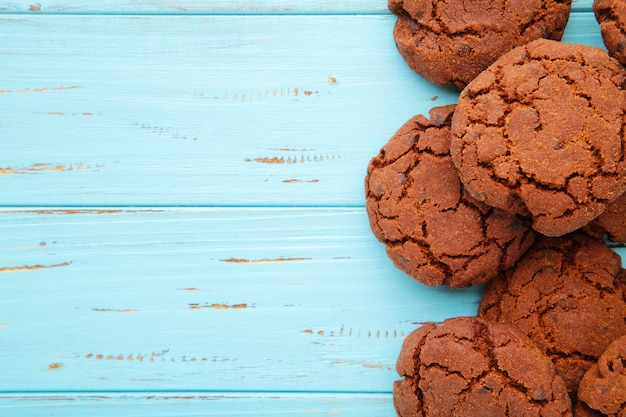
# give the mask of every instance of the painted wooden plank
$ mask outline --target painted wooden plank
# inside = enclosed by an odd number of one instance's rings
[[[241,14],[299,14],[308,13],[339,14],[388,13],[386,0],[343,0],[339,1],[323,0],[307,1],[297,0],[213,0],[209,2],[194,0],[165,1],[111,0],[94,2],[70,0],[58,1],[9,1],[0,7],[0,13],[67,14],[116,14],[120,13],[129,14]],[[591,11],[592,0],[573,0],[572,11]]]
[[[416,113],[426,113],[431,107],[456,102],[457,92],[436,87],[411,72],[398,54],[391,34],[395,18],[389,15],[359,16],[174,16],[164,17],[8,15],[1,17],[0,88],[0,205],[149,205],[238,205],[363,206],[363,179],[367,163],[402,123]],[[572,13],[564,41],[602,46],[598,25],[591,13]]]
[[[22,416],[37,417],[59,416],[70,417],[101,417],[122,415],[126,417],[149,417],[227,416],[272,416],[289,417],[339,415],[343,417],[395,417],[390,394],[361,394],[269,393],[265,394],[243,393],[172,392],[168,393],[113,393],[105,392],[88,394],[80,393],[49,393],[25,395],[0,395],[0,414],[6,417]]]
[[[385,255],[384,248],[371,234],[364,209],[249,209],[88,210],[57,209],[1,211],[0,215],[0,363],[3,369],[0,386],[2,392],[47,391],[149,391],[153,390],[359,392],[389,393],[396,376],[394,366],[404,336],[425,321],[440,321],[448,317],[475,314],[481,288],[458,290],[424,287],[395,269]]]

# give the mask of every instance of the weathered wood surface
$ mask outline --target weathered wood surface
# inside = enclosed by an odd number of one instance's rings
[[[387,0],[343,0],[339,1],[327,0],[215,0],[208,1],[188,0],[171,1],[157,0],[105,0],[96,2],[81,0],[58,0],[56,1],[8,1],[0,6],[0,13],[61,14],[176,14],[188,15],[193,14],[388,14]],[[572,0],[572,11],[591,11],[591,0]]]
[[[394,16],[173,16],[167,17],[89,16],[0,16],[1,58],[3,75],[0,79],[0,150],[0,205],[223,205],[302,205],[363,206],[363,179],[368,161],[404,121],[418,113],[426,113],[433,106],[456,102],[457,92],[434,87],[410,71],[397,52],[391,35]],[[601,45],[602,41],[592,13],[574,13],[565,41]]]
[[[363,179],[368,161],[408,117],[456,100],[456,91],[434,87],[409,71],[397,53],[391,34],[394,21],[383,1],[192,1],[6,2],[0,6],[0,290],[0,416],[74,416],[295,415],[392,416],[391,392],[395,361],[404,336],[422,322],[475,313],[481,289],[454,290],[421,286],[394,268],[371,233],[363,205]],[[564,41],[603,46],[588,0],[575,3]]]

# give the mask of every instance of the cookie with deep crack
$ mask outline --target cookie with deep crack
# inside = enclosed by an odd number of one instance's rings
[[[372,231],[377,238],[386,245],[386,253],[397,267],[416,280],[427,285],[447,285],[451,287],[465,287],[486,282],[501,270],[512,266],[532,243],[535,237],[527,219],[486,205],[473,199],[463,188],[449,153],[450,139],[450,121],[455,105],[431,108],[429,120],[422,115],[414,116],[400,128],[369,163],[365,180],[366,206]]]
[[[598,360],[584,375],[579,386],[578,395],[578,401],[583,405],[594,411],[596,415],[610,417],[618,417],[626,415],[626,336],[622,336],[611,343],[601,355]]]
[[[413,331],[404,341],[396,365],[397,372],[403,379],[396,381],[393,386],[394,406],[399,417],[418,417],[450,416],[465,417],[488,416],[571,416],[571,405],[563,380],[558,376],[550,359],[513,325],[493,322],[475,317],[459,317],[446,320],[441,324],[428,323]]]
[[[626,0],[594,0],[593,5],[593,10],[596,18],[600,26],[603,41],[610,54],[626,66]]]
[[[569,17],[572,0],[454,0],[434,1],[412,0],[388,0],[388,9],[397,16],[393,34],[399,52],[412,70],[437,85],[442,86],[453,85],[461,89],[501,55],[515,47],[539,38],[546,38],[560,40]]]
[[[504,55],[476,78],[461,92],[452,123],[451,154],[461,179],[473,197],[489,205],[513,212],[531,216],[534,229],[545,235],[555,237],[571,232],[583,226],[601,214],[609,203],[619,197],[626,188],[626,69],[600,48],[541,39],[515,49]]]
[[[571,394],[575,396],[581,377],[596,361],[611,342],[626,333],[626,275],[620,256],[609,248],[602,240],[579,232],[556,238],[539,237],[517,265],[486,284],[478,311],[480,316],[492,320],[515,324],[541,349],[552,359],[558,372],[563,378]]]
[[[605,211],[598,217],[583,228],[584,231],[593,236],[600,237],[606,236],[610,241],[624,243],[626,242],[626,193],[625,193],[617,199],[608,205]]]

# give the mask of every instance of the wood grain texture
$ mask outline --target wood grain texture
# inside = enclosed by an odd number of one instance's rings
[[[45,393],[29,395],[0,395],[0,414],[10,417],[20,415],[34,417],[62,416],[67,417],[99,417],[119,415],[126,417],[203,416],[279,416],[283,417],[324,416],[360,417],[365,416],[391,417],[395,415],[389,394],[366,394],[262,393],[214,393],[192,392],[148,393],[117,393],[104,392],[88,394],[72,393],[67,394],[53,393]]]
[[[344,0],[340,1],[322,0],[213,0],[209,2],[194,0],[165,1],[143,0],[130,1],[126,0],[109,0],[96,2],[81,0],[59,0],[57,1],[9,1],[0,6],[0,13],[59,14],[177,14],[185,15],[194,14],[365,14],[384,14],[388,13],[386,0]],[[592,0],[573,0],[572,7],[573,11],[590,11]]]
[[[372,237],[364,209],[174,209],[149,211],[121,210],[30,210],[0,212],[0,292],[5,300],[0,305],[0,357],[5,364],[0,386],[2,391],[65,390],[232,390],[389,392],[396,376],[394,365],[403,337],[424,321],[440,321],[450,316],[475,314],[480,288],[459,291],[421,286],[394,268],[384,254],[384,247]]]
[[[391,16],[183,16],[155,17],[83,16],[7,16],[1,18],[0,33],[5,42],[0,50],[0,136],[7,139],[0,143],[0,205],[192,205],[363,206],[363,181],[368,161],[402,124],[413,115],[457,100],[458,92],[435,87],[410,71],[398,54],[391,34],[395,19]],[[574,13],[563,41],[602,45],[598,25],[591,13]]]

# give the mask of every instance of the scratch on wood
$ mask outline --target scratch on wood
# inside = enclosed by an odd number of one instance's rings
[[[141,209],[130,209],[126,210],[122,209],[44,209],[42,210],[0,210],[0,213],[31,213],[45,215],[56,215],[60,214],[65,215],[92,214],[105,214],[148,213],[162,212],[166,210],[148,209],[145,210]],[[42,242],[44,247],[46,242]]]
[[[34,114],[52,115],[55,116],[67,116],[65,115],[74,116],[82,116],[86,117],[93,116],[93,114],[89,112],[77,113],[68,113],[60,112],[49,111],[45,112],[31,112]]]
[[[231,304],[231,305],[220,303],[215,303],[203,305],[196,303],[190,303],[189,305],[191,310],[210,309],[238,309],[255,308],[255,305],[249,305],[245,303],[237,304]]]
[[[287,164],[293,164],[311,162],[323,162],[337,160],[339,160],[343,157],[339,154],[334,154],[330,155],[301,155],[298,159],[298,156],[289,156],[286,158],[283,156],[248,158],[245,159],[245,162],[253,162],[267,164],[276,164],[280,165]]]
[[[139,311],[135,309],[119,309],[99,308],[95,308],[91,310],[98,312],[113,313],[134,313]]]
[[[18,168],[5,167],[0,169],[0,174],[10,175],[23,174],[35,174],[45,172],[63,172],[80,171],[84,169],[97,169],[102,168],[102,165],[97,165],[94,167],[81,163],[76,165],[70,164],[65,165],[63,164],[36,163],[30,166]]]
[[[247,260],[248,259],[234,258],[223,259],[220,261],[229,263],[248,264],[255,264],[276,263],[289,262],[309,260],[313,258],[299,257],[290,257],[286,258],[280,257],[282,258],[269,259]]]
[[[10,94],[33,93],[43,93],[53,91],[61,91],[68,90],[84,88],[81,86],[62,86],[60,87],[50,88],[46,87],[42,88],[35,88],[31,89],[31,88],[18,89],[12,90],[14,89],[0,89],[0,94]]]
[[[28,271],[60,267],[69,266],[72,262],[64,262],[64,263],[48,265],[27,265],[12,267],[0,267],[0,273],[4,273],[24,271]]]
[[[317,179],[309,180],[291,179],[287,179],[282,181],[284,183],[317,183],[320,181]]]

